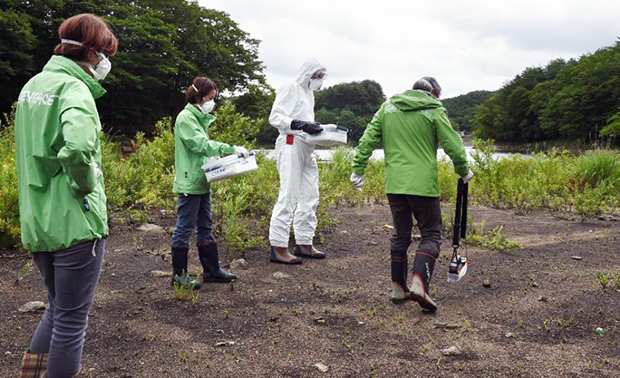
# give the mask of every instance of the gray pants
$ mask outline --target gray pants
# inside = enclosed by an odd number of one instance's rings
[[[421,240],[417,250],[425,252],[436,258],[439,254],[441,241],[442,223],[440,203],[439,198],[399,194],[387,194],[393,218],[394,231],[391,241],[391,250],[400,252],[402,251],[406,252],[412,241],[413,216],[416,220],[421,233]]]
[[[91,307],[101,268],[106,239],[84,242],[73,246],[67,249],[51,253],[47,252],[41,252],[33,253],[33,258],[42,276],[48,291],[49,306],[44,314],[32,339],[30,346],[30,352],[36,354],[49,353],[47,374],[48,378],[62,378],[73,377],[80,369],[85,332],[87,327],[88,314]]]

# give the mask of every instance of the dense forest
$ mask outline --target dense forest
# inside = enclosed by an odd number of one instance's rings
[[[620,39],[614,46],[602,48],[591,54],[567,61],[560,59],[553,60],[544,67],[535,67],[527,68],[476,108],[473,118],[474,134],[484,138],[493,138],[500,141],[519,142],[529,142],[551,140],[578,141],[588,143],[597,142],[602,139],[617,143],[620,139]]]
[[[58,41],[57,30],[63,20],[78,13],[93,12],[106,18],[120,42],[120,48],[113,60],[113,70],[103,83],[109,93],[97,102],[105,129],[109,133],[133,136],[138,132],[151,133],[157,120],[167,116],[175,116],[185,103],[184,92],[194,76],[205,75],[213,78],[239,112],[252,118],[258,125],[257,143],[264,146],[272,146],[278,133],[267,121],[275,93],[266,82],[262,63],[258,58],[259,41],[250,37],[226,13],[202,7],[196,2],[183,0],[144,0],[136,2],[113,0],[5,0],[0,5],[0,114],[9,112],[22,86],[45,65]],[[613,46],[602,48],[594,53],[570,60],[556,59],[541,67],[528,67],[496,92],[476,91],[442,101],[455,128],[485,138],[518,143],[553,140],[592,142],[604,140],[620,144],[620,41]],[[316,121],[323,123],[336,123],[351,129],[350,139],[354,144],[361,136],[365,127],[385,98],[381,85],[372,80],[335,84],[316,93]]]
[[[258,58],[259,41],[250,37],[224,12],[203,8],[193,1],[179,0],[146,0],[136,1],[100,0],[3,0],[0,4],[0,113],[8,112],[22,87],[28,79],[40,71],[49,59],[58,41],[57,29],[64,19],[76,14],[88,12],[105,17],[119,41],[119,51],[112,59],[113,69],[102,84],[109,92],[97,102],[106,131],[133,136],[138,131],[149,132],[161,117],[176,115],[185,104],[184,92],[195,75],[205,75],[213,78],[221,90],[236,91],[268,91],[262,65]]]
[[[475,110],[476,106],[487,100],[495,92],[481,90],[471,92],[451,98],[441,100],[443,105],[447,109],[450,120],[455,129],[463,131],[468,134],[472,132],[473,125],[471,123]]]

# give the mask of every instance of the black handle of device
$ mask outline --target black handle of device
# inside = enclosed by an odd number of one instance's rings
[[[460,238],[465,238],[466,234],[467,220],[468,192],[468,184],[464,182],[462,178],[459,178],[457,186],[457,192],[455,214],[454,222],[453,227],[453,248],[459,248]]]

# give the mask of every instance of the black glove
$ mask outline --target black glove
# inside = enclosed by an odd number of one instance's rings
[[[303,121],[294,119],[291,123],[291,129],[294,130],[301,130],[311,135],[317,134],[323,131],[323,128],[318,123],[312,122]]]

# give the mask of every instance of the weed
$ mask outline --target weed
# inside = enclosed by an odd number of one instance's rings
[[[465,318],[463,325],[463,329],[464,331],[468,331],[471,327],[470,322],[466,319]]]
[[[181,360],[183,363],[187,363],[188,361],[189,356],[187,352],[179,352],[179,356]]]
[[[173,281],[174,293],[174,297],[179,300],[190,301],[193,305],[198,301],[199,297],[194,291],[195,285],[186,286],[178,283],[179,282]]]
[[[488,249],[500,251],[512,251],[523,247],[522,243],[514,242],[503,236],[503,226],[498,226],[489,232],[484,233],[484,221],[479,224],[475,224],[470,228],[466,243],[472,245]]]
[[[16,285],[22,280],[29,275],[32,270],[34,266],[34,264],[33,260],[30,260],[24,264],[18,273],[15,282]]]

